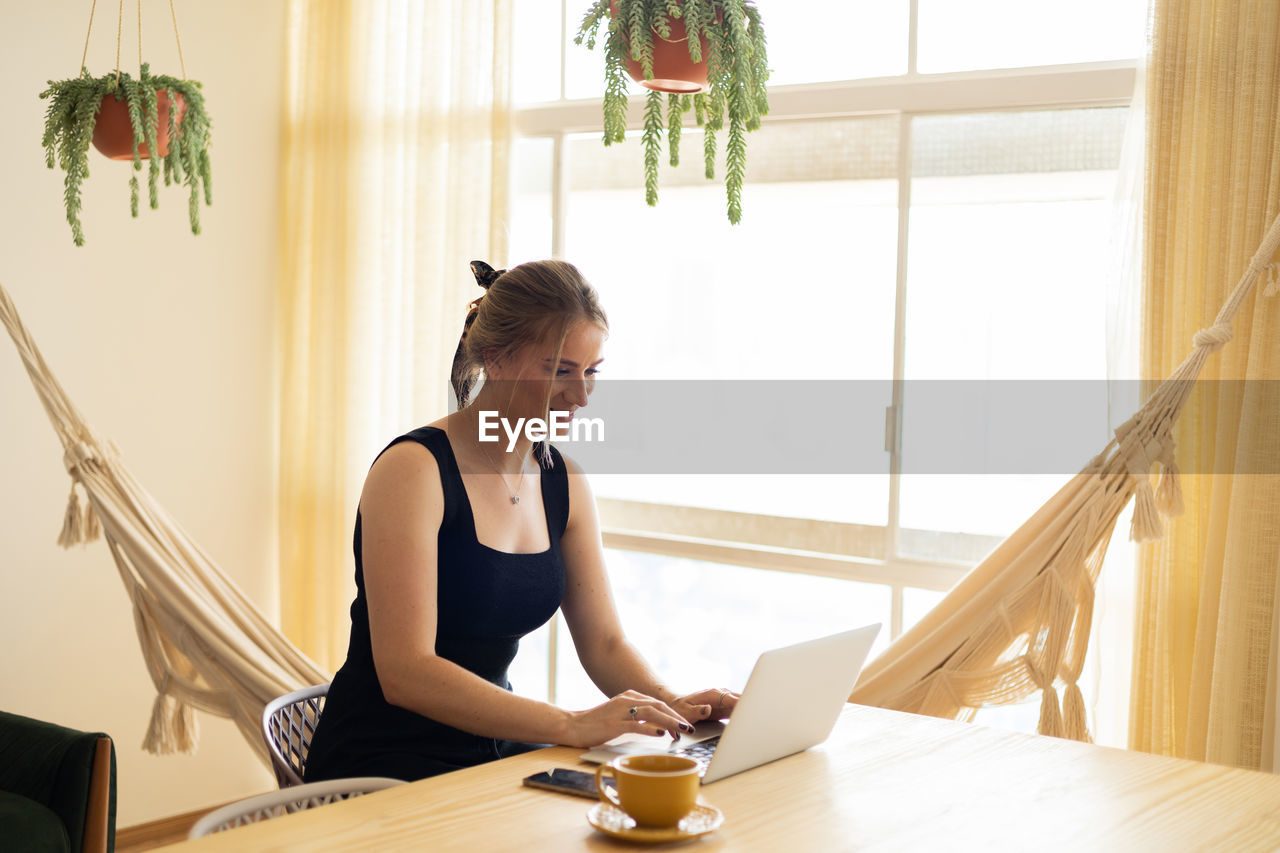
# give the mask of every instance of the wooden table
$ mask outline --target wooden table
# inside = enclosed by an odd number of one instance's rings
[[[963,850],[1191,850],[1280,850],[1280,776],[1102,747],[851,705],[826,744],[704,787],[702,797],[726,814],[718,832],[678,846],[697,851]],[[262,850],[351,851],[551,851],[640,849],[596,832],[585,820],[589,800],[522,787],[523,776],[557,766],[579,767],[578,751],[558,746],[164,848],[173,851]]]

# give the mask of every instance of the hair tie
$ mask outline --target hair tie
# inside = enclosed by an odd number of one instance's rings
[[[476,260],[470,263],[470,268],[476,278],[477,284],[487,291],[492,285],[506,270],[494,270],[490,265],[483,261]],[[469,330],[476,318],[480,304],[485,296],[485,293],[470,302],[464,323],[464,327],[460,339],[460,345],[465,339]]]
[[[497,279],[508,270],[494,270],[490,265],[483,261],[475,260],[470,263],[471,270],[476,279],[478,285],[487,291]]]
[[[459,410],[465,407],[476,380],[475,375],[466,375],[465,342],[469,331],[478,316],[478,309],[486,294],[482,294],[470,303],[462,331],[454,357],[451,374],[451,384],[454,390]],[[476,260],[470,263],[470,268],[476,279],[477,284],[487,292],[494,282],[508,270],[494,270],[487,262]]]

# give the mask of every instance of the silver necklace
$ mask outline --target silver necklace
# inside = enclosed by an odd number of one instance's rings
[[[526,472],[523,457],[521,460],[520,476],[517,483],[516,489],[512,491],[505,476],[497,467],[484,445],[480,443],[480,448],[486,459],[495,473],[499,476],[503,483],[504,487],[508,492],[510,497],[510,502],[514,505],[520,504],[520,497],[519,493],[522,487]]]

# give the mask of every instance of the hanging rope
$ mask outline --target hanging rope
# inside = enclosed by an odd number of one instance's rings
[[[174,0],[169,0],[172,24],[176,42],[182,79],[188,79],[185,64],[185,59],[182,47]],[[116,58],[115,69],[117,87],[121,76],[122,37],[123,33],[123,10],[124,0],[120,0],[118,8]],[[92,0],[90,15],[80,66],[82,70],[86,67],[87,57],[96,10],[96,0]],[[141,77],[141,70],[143,63],[141,0],[137,0],[138,56],[139,79]]]
[[[174,0],[169,0],[171,15],[175,37],[177,45],[181,71],[183,80],[187,79],[184,61],[174,3]]]
[[[91,7],[91,13],[80,66],[83,72],[87,58],[87,53],[89,45],[90,36],[92,31],[94,16],[96,9],[96,0],[93,0]]]
[[[120,60],[121,56],[122,31],[123,13],[123,4],[124,0],[120,0],[118,12],[117,46],[116,61],[116,85],[119,86],[121,70],[121,64]]]

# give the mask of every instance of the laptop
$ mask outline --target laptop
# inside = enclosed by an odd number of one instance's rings
[[[764,652],[758,659],[729,721],[697,724],[694,735],[683,735],[666,750],[656,746],[653,739],[637,735],[627,735],[582,754],[582,760],[603,764],[621,755],[663,752],[688,755],[704,763],[703,785],[801,751],[827,740],[856,682],[881,625],[872,625]]]

